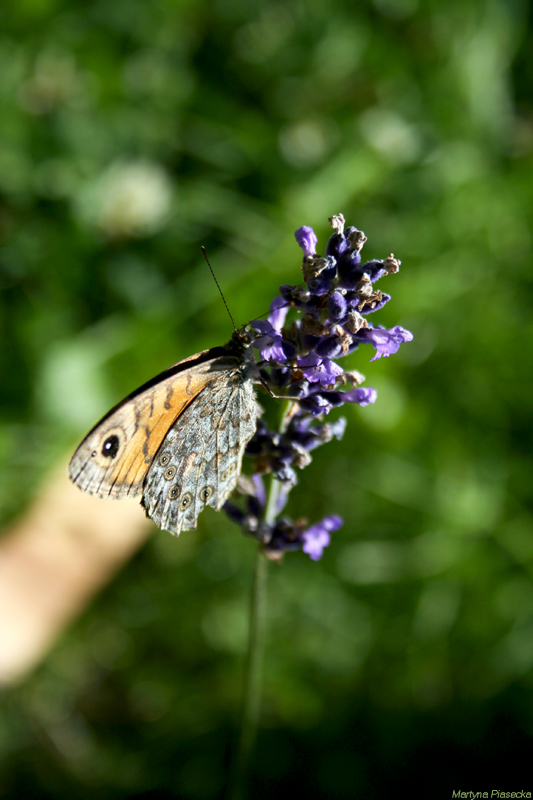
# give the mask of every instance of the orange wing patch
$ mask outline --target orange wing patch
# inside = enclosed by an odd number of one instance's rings
[[[69,466],[69,474],[74,483],[83,490],[101,497],[118,497],[141,494],[143,482],[149,467],[169,430],[183,411],[208,384],[217,379],[217,372],[212,370],[215,362],[227,360],[215,358],[194,364],[167,377],[163,374],[140,390],[127,398],[104,417],[87,436],[75,452]],[[193,361],[204,354],[199,355],[185,361]]]

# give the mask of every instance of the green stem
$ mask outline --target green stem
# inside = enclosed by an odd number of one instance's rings
[[[245,675],[241,728],[239,744],[229,794],[230,800],[243,800],[247,795],[246,787],[251,757],[256,737],[260,710],[262,667],[264,643],[267,559],[258,546],[256,554],[251,596],[249,627],[249,639]]]
[[[252,586],[249,625],[249,639],[246,663],[241,728],[238,750],[230,782],[228,796],[229,800],[245,800],[247,794],[248,777],[252,753],[255,743],[260,712],[265,625],[266,587],[268,560],[260,547],[257,547]],[[280,482],[270,475],[270,483],[264,518],[267,523],[272,524],[276,516],[276,507],[280,489]],[[287,403],[283,405],[279,429],[283,431],[291,403]]]

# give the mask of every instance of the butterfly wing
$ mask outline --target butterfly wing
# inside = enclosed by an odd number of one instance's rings
[[[224,378],[237,370],[242,364],[242,355],[235,354],[226,346],[205,351],[182,361],[149,381],[116,406],[93,428],[74,453],[69,466],[69,477],[82,490],[98,496],[119,498],[127,495],[134,496],[140,494],[149,468],[169,430],[199,394],[212,384],[224,383]]]
[[[219,510],[235,486],[240,473],[244,449],[256,430],[257,404],[252,382],[246,372],[227,373],[200,393],[184,411],[168,433],[155,459],[150,466],[145,483],[142,502],[147,514],[160,527],[178,535],[181,531],[196,528],[197,516],[207,504]]]

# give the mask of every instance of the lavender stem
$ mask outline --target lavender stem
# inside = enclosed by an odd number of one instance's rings
[[[250,763],[256,737],[260,710],[265,620],[267,559],[259,546],[256,551],[251,594],[248,649],[246,663],[240,737],[228,796],[229,800],[243,800],[248,796],[247,787]]]
[[[230,784],[229,800],[244,800],[247,795],[247,782],[251,758],[256,738],[260,713],[266,608],[266,585],[269,561],[259,546],[256,552],[250,602],[249,637],[245,675],[240,739],[232,780]],[[268,524],[273,525],[275,521],[277,505],[281,484],[274,476],[270,474],[270,483],[264,518]],[[285,402],[280,415],[279,430],[283,432],[292,403]]]

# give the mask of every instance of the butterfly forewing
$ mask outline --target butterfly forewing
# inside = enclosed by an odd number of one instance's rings
[[[219,389],[237,373],[240,377],[240,384],[247,384],[248,379],[243,351],[232,341],[225,347],[213,348],[183,361],[151,380],[110,411],[93,429],[76,450],[69,465],[69,476],[80,489],[101,497],[119,497],[141,494],[149,468],[176,422],[184,428],[185,438],[195,430],[196,416],[194,412],[181,421],[191,403],[197,412],[201,408],[194,399],[209,396],[210,387]]]

